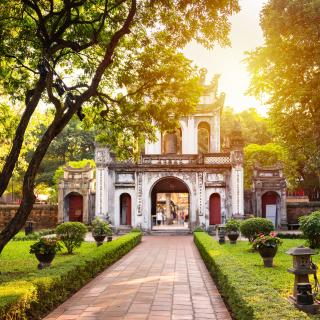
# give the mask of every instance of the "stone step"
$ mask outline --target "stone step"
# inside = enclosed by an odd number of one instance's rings
[[[177,229],[170,229],[166,230],[151,230],[149,234],[153,236],[158,236],[162,235],[169,236],[178,236],[187,235],[191,235],[192,233],[189,229],[185,230]]]

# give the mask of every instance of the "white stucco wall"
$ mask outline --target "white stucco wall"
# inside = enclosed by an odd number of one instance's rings
[[[114,194],[114,215],[113,219],[115,227],[116,226],[120,226],[120,196],[125,193],[129,194],[131,197],[131,224],[136,227],[136,193],[134,188],[126,187],[124,188],[116,188]]]
[[[243,215],[244,213],[244,191],[243,182],[244,184],[243,175],[243,167],[241,166],[236,166],[232,168],[231,175],[231,183],[232,205],[232,214],[238,214]]]

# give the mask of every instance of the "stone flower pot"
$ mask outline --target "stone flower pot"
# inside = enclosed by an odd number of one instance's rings
[[[45,254],[39,253],[35,253],[35,255],[39,262],[38,267],[38,269],[42,269],[46,267],[49,267],[54,258],[56,254],[55,252],[51,253],[43,253]]]
[[[236,242],[240,234],[238,231],[229,231],[227,234],[228,237],[230,241],[230,244],[236,244]]]
[[[264,262],[264,266],[267,267],[272,267],[273,265],[273,259],[277,252],[278,248],[278,246],[260,246],[258,249],[258,251]]]
[[[93,235],[95,234],[92,235],[96,242],[97,246],[99,246],[103,244],[104,240],[106,237],[106,235]]]
[[[111,236],[107,236],[107,242],[113,241],[112,240],[112,234]]]

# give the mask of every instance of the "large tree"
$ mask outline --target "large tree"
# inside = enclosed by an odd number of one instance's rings
[[[252,179],[253,173],[255,166],[269,167],[273,167],[276,165],[281,165],[286,178],[288,183],[288,187],[292,188],[296,187],[297,183],[297,162],[289,157],[288,150],[284,147],[278,144],[274,143],[269,143],[262,145],[254,144],[250,144],[244,147],[244,153],[244,184],[246,189],[251,189],[252,185]]]
[[[270,116],[275,128],[275,133],[278,137],[279,143],[283,144],[288,148],[290,157],[298,162],[301,184],[305,189],[311,199],[320,199],[320,69],[320,2],[316,0],[270,0],[264,7],[261,14],[261,25],[265,40],[264,45],[249,54],[247,61],[252,77],[250,92],[258,97],[264,97],[270,105]]]
[[[223,109],[221,119],[221,129],[222,145],[227,146],[229,142],[228,139],[237,123],[241,124],[240,125],[245,145],[252,144],[258,144],[263,145],[272,142],[273,136],[272,131],[270,127],[270,123],[269,119],[260,115],[255,108],[250,108],[246,110],[236,113],[234,111],[231,107],[227,107]]]
[[[131,0],[44,0],[40,1],[32,0],[13,1],[0,0],[0,92],[15,100],[24,101],[24,109],[17,126],[11,148],[0,173],[0,196],[7,187],[24,141],[24,135],[35,110],[44,102],[53,107],[54,116],[52,122],[47,126],[34,151],[24,176],[21,204],[15,216],[0,233],[0,253],[5,245],[24,224],[30,213],[35,199],[34,192],[35,179],[40,165],[52,141],[63,129],[76,113],[82,120],[83,116],[82,108],[86,109],[86,114],[98,122],[98,117],[109,123],[113,130],[126,130],[138,140],[145,130],[152,137],[151,122],[163,127],[169,126],[196,104],[199,93],[197,77],[189,62],[177,51],[193,39],[210,48],[216,40],[223,45],[228,44],[227,36],[230,26],[228,20],[229,15],[239,10],[237,0],[147,0],[143,1]]]

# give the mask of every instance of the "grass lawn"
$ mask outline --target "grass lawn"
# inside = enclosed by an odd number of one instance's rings
[[[246,272],[251,274],[256,278],[258,278],[268,282],[274,289],[279,290],[280,294],[284,297],[292,294],[294,279],[294,275],[288,272],[287,269],[292,267],[292,256],[285,253],[289,248],[296,247],[300,245],[306,245],[304,239],[283,239],[283,243],[279,248],[274,260],[274,268],[266,268],[263,266],[263,262],[258,252],[253,252],[250,250],[251,246],[245,241],[239,241],[235,246],[227,242],[225,245],[220,246],[220,251],[231,256],[236,259],[239,266],[246,269]],[[320,259],[319,253],[312,258],[313,262],[319,265]],[[312,275],[308,278],[314,280]]]
[[[92,251],[96,250],[97,248],[95,243],[84,242],[80,248],[75,249],[74,255],[66,255],[66,249],[64,248],[61,252],[57,254],[50,267],[43,270],[37,270],[38,261],[34,254],[29,254],[30,246],[36,241],[10,241],[1,254],[0,261],[0,286],[9,281],[27,280],[31,278],[42,277],[55,274],[63,268],[67,267],[68,264],[73,264],[75,260],[83,258]],[[108,246],[108,243],[104,244]]]
[[[284,252],[290,248],[305,244],[305,240],[301,239],[284,239],[274,259],[274,268],[265,268],[261,257],[258,252],[253,252],[250,250],[251,246],[245,241],[240,241],[235,245],[228,243],[219,246],[219,242],[203,232],[199,232],[195,234],[195,242],[209,270],[216,281],[237,319],[243,319],[247,320],[254,319],[292,319],[296,320],[307,319],[320,319],[320,315],[313,316],[298,312],[286,299],[292,293],[294,281],[294,275],[286,270],[292,266],[292,257]],[[319,253],[313,257],[313,261],[319,266],[320,260]],[[313,280],[313,275],[308,278]]]
[[[81,247],[74,250],[74,254],[70,255],[66,255],[66,249],[56,255],[50,267],[40,270],[37,269],[38,262],[34,254],[29,254],[30,246],[36,241],[11,241],[4,249],[0,257],[0,319],[6,320],[39,319],[43,315],[47,313],[71,295],[97,274],[116,261],[138,244],[141,240],[141,233],[129,233],[111,242],[107,242],[98,248],[94,242],[84,242]]]

